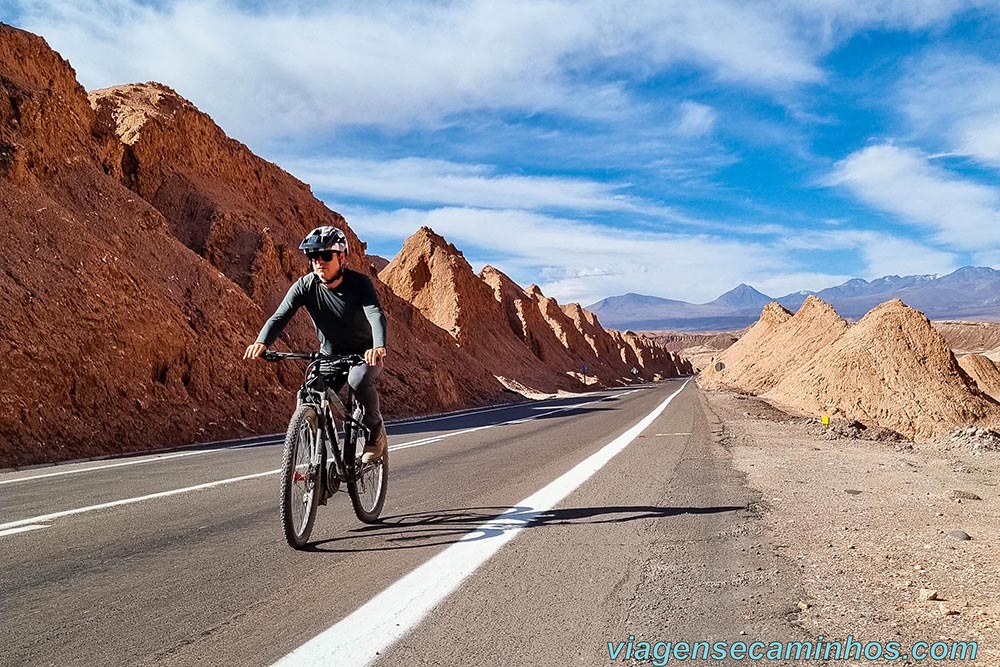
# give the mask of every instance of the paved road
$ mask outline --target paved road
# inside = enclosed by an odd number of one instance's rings
[[[383,526],[363,526],[354,517],[345,493],[320,510],[310,551],[296,552],[285,546],[277,519],[277,475],[280,447],[274,441],[161,456],[51,467],[0,476],[0,665],[265,665],[307,651],[347,650],[324,664],[433,665],[610,665],[606,642],[627,640],[629,634],[650,639],[746,639],[740,632],[767,640],[797,637],[785,618],[793,612],[795,581],[783,579],[781,557],[767,544],[749,507],[754,500],[713,435],[713,417],[706,413],[694,384],[673,380],[655,386],[581,396],[393,425],[390,429],[392,475]],[[353,636],[363,637],[365,646],[334,646]],[[676,393],[659,416],[646,418]],[[609,444],[623,450],[609,459]],[[620,437],[645,418],[648,424]]]

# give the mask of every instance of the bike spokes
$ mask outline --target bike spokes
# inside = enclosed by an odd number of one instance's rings
[[[286,539],[291,546],[300,548],[306,544],[314,522],[321,489],[319,488],[321,480],[318,466],[313,463],[319,445],[319,420],[314,406],[302,404],[293,416],[286,437],[283,459],[281,495],[281,514]]]

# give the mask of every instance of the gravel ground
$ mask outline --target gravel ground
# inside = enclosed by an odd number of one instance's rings
[[[796,621],[811,635],[840,641],[849,635],[864,641],[978,641],[977,665],[1000,665],[1000,501],[998,494],[1000,452],[982,445],[984,433],[960,434],[933,444],[914,444],[889,431],[874,432],[852,424],[834,423],[830,427],[784,414],[757,398],[726,392],[703,391],[706,406],[723,422],[722,441],[731,451],[735,467],[747,475],[749,485],[761,493],[767,532],[782,541],[777,545],[797,567],[808,596]]]

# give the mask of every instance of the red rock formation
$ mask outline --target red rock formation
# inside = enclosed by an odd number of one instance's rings
[[[549,392],[559,389],[575,389],[579,387],[576,381],[545,366],[512,331],[505,315],[490,286],[474,273],[460,251],[425,226],[408,238],[399,252],[379,276],[401,298],[413,304],[429,319],[452,335],[460,347],[492,369],[496,375],[512,379],[535,391]]]
[[[581,378],[584,374],[582,369],[586,368],[586,375],[604,384],[617,384],[621,379],[620,368],[616,368],[606,361],[599,359],[589,343],[572,318],[565,314],[556,300],[545,296],[537,285],[529,285],[525,292],[535,303],[543,318],[567,351],[574,362],[574,367]]]
[[[0,391],[0,467],[152,448],[236,435],[282,430],[293,400],[285,388],[298,386],[300,368],[245,363],[239,357],[291,280],[307,268],[294,248],[309,227],[344,222],[309,194],[307,187],[229,139],[205,116],[162,86],[134,86],[93,96],[96,114],[70,66],[36,36],[0,24],[0,203],[6,236],[0,298],[5,314],[0,331],[0,352],[6,360]],[[384,386],[387,414],[410,414],[511,399],[494,377],[412,307],[380,286],[395,341]],[[316,345],[306,315],[300,315],[291,332],[291,344]],[[354,266],[367,269],[362,245],[355,244]]]
[[[385,268],[389,264],[389,260],[377,255],[369,254],[368,253],[367,257],[369,261],[372,268],[376,274]]]
[[[631,376],[631,368],[624,363],[615,342],[607,331],[602,327],[594,314],[584,309],[577,302],[562,306],[563,312],[567,315],[584,338],[599,362],[610,367],[617,378],[626,378]]]
[[[535,299],[501,271],[491,266],[485,266],[479,277],[492,287],[496,299],[500,304],[511,330],[529,349],[536,358],[552,370],[566,374],[572,374],[578,371],[579,363],[559,339],[538,308]]]
[[[659,377],[675,377],[683,373],[677,360],[671,352],[651,339],[631,331],[620,332],[623,342],[633,350],[639,365],[637,367],[640,376],[647,380],[657,379]]]
[[[162,214],[104,172],[110,138],[93,113],[71,67],[36,36],[0,24],[0,202],[5,234],[3,270],[0,274],[0,354],[4,359],[4,380],[0,385],[0,467],[175,444],[238,432],[260,431],[271,427],[271,410],[255,410],[279,397],[273,369],[247,369],[234,353],[250,336],[260,312],[245,294],[206,262],[174,239]]]
[[[122,169],[116,172],[124,183],[163,212],[171,222],[171,232],[242,287],[262,309],[260,324],[285,294],[290,283],[310,269],[296,246],[311,228],[334,224],[346,232],[351,250],[348,266],[373,276],[388,322],[391,355],[380,383],[387,415],[421,414],[510,398],[485,366],[456,351],[450,338],[376,279],[364,246],[344,219],[313,196],[309,187],[228,136],[205,114],[170,89],[159,84],[134,84],[95,91],[89,97],[99,117],[112,120],[120,143]],[[295,316],[285,335],[291,348],[315,349],[315,332],[307,315]]]

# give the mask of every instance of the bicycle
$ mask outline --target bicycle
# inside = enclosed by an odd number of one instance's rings
[[[280,512],[284,535],[289,545],[297,549],[305,547],[314,525],[317,509],[345,485],[357,517],[364,523],[377,523],[385,501],[388,479],[388,446],[379,460],[366,463],[361,462],[362,451],[371,434],[363,424],[364,408],[357,400],[349,384],[345,403],[336,393],[346,382],[347,374],[352,367],[365,362],[360,355],[332,356],[314,352],[266,352],[261,358],[273,362],[291,359],[309,360],[302,385],[298,391],[296,408],[287,428],[282,459]],[[337,428],[338,423],[343,424],[343,452]]]

